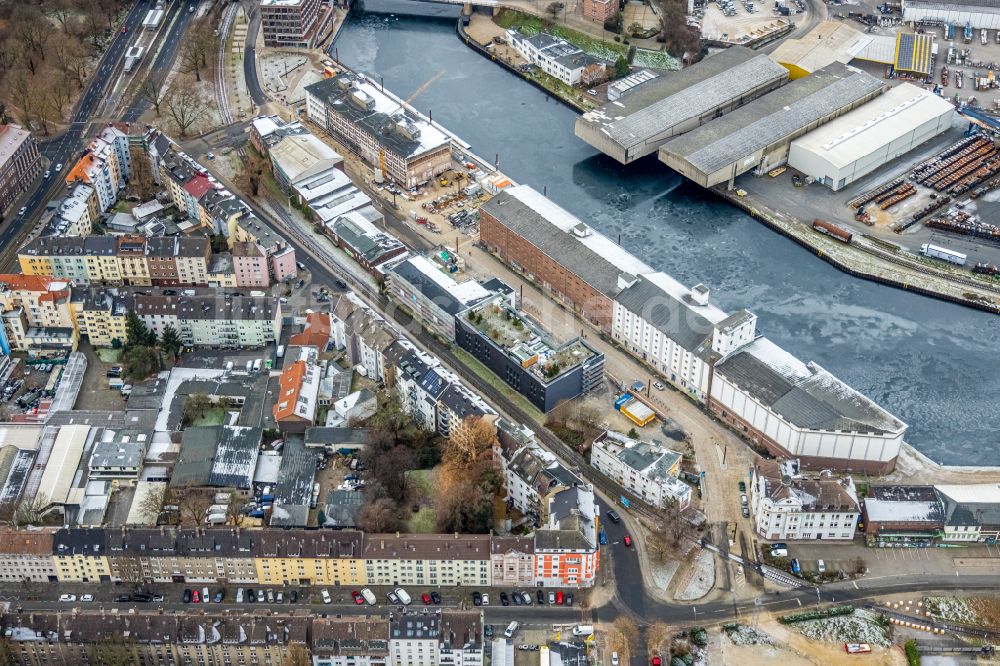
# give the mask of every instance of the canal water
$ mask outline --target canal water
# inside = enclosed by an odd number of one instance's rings
[[[909,423],[908,441],[933,460],[955,465],[1000,465],[1000,317],[849,277],[743,213],[704,193],[653,159],[623,167],[573,136],[575,113],[460,43],[455,30],[456,7],[399,0],[366,0],[367,11],[353,12],[334,45],[341,60],[352,68],[383,79],[385,86],[406,100],[419,91],[412,103],[470,143],[474,152],[489,160],[499,155],[500,167],[518,182],[533,185],[585,221],[646,261],[689,285],[702,281],[711,288],[713,301],[726,310],[745,307],[758,314],[760,331],[804,360],[814,360]],[[417,8],[424,16],[405,15]]]

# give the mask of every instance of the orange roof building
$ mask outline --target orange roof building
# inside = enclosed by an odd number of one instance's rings
[[[290,336],[288,344],[298,346],[313,346],[321,351],[325,351],[331,339],[332,327],[332,321],[329,313],[317,312],[311,312],[307,314],[305,326],[302,332]]]
[[[280,432],[303,432],[314,423],[316,413],[321,376],[320,370],[316,362],[318,353],[316,347],[302,347],[299,359],[289,364],[282,373],[279,380],[279,395],[272,411]]]

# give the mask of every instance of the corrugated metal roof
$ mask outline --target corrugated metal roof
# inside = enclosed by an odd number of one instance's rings
[[[863,72],[835,63],[797,80],[728,114],[665,144],[661,149],[662,153],[688,163],[704,174],[714,173],[788,137],[844,107],[848,107],[884,86],[882,82]]]

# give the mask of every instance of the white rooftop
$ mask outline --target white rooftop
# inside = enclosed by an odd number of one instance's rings
[[[1000,504],[1000,483],[980,483],[978,484],[936,484],[935,488],[957,503],[993,503]]]
[[[883,146],[893,143],[934,118],[954,113],[954,107],[950,102],[919,87],[909,83],[901,83],[875,99],[793,141],[792,150],[800,149],[808,151],[837,167],[844,167],[853,163],[863,156],[876,152]]]

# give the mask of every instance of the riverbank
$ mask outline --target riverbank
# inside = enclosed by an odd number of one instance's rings
[[[712,190],[718,196],[744,211],[773,230],[816,252],[820,258],[852,276],[937,298],[992,313],[1000,314],[1000,287],[992,288],[963,277],[947,274],[902,251],[895,251],[883,241],[861,234],[854,234],[851,243],[847,244],[813,230],[810,225],[790,214],[770,208],[749,194],[737,194],[742,190],[727,191],[720,187]]]

